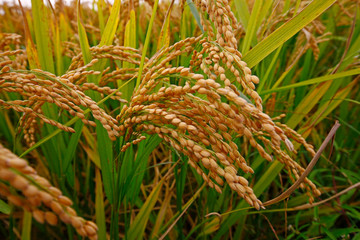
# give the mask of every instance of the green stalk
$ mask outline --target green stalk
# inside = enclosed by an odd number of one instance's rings
[[[31,235],[32,217],[32,213],[25,210],[24,209],[23,223],[21,236],[21,240],[31,240]]]
[[[140,63],[138,75],[135,88],[135,92],[137,90],[140,84],[141,80],[142,73],[144,65],[146,55],[148,47],[150,42],[150,38],[153,25],[155,18],[159,0],[155,0],[151,17],[149,25],[146,36],[145,43],[143,49],[141,61]]]

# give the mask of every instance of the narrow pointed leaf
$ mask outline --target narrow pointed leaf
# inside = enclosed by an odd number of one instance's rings
[[[247,63],[250,68],[254,67],[256,65],[272,52],[284,43],[298,32],[325,11],[329,7],[337,1],[335,0],[314,0],[297,15],[279,28],[258,44],[252,49],[244,55],[243,60]]]
[[[9,205],[2,200],[0,198],[0,212],[4,214],[9,215],[11,211],[11,209]]]
[[[32,0],[32,11],[34,22],[34,28],[36,40],[36,44],[39,58],[42,69],[53,73],[55,72],[53,56],[52,47],[50,36],[50,32],[48,20],[48,10],[45,6],[42,0]]]
[[[32,217],[32,213],[25,210],[24,212],[23,221],[21,237],[21,240],[31,240],[31,235]]]
[[[198,26],[202,32],[203,34],[204,32],[204,30],[202,25],[201,22],[200,16],[198,11],[195,5],[192,0],[186,0],[188,5],[190,8],[191,12],[194,17],[196,21]]]
[[[152,191],[150,195],[146,198],[146,201],[142,206],[139,213],[137,215],[131,225],[128,231],[127,238],[130,239],[143,239],[144,237],[144,232],[147,225],[150,214],[154,207],[156,202],[157,202],[160,191],[165,180],[165,178],[163,178],[156,186]]]
[[[249,19],[250,19],[250,12],[248,6],[248,4],[246,0],[236,0],[238,1],[234,1],[237,15],[238,19],[242,24],[244,27],[245,31],[247,31]]]
[[[95,177],[96,186],[95,195],[96,193],[95,205],[96,221],[98,228],[98,235],[99,239],[106,239],[106,223],[105,212],[104,201],[103,190],[102,188],[103,186],[101,178],[100,170],[96,168],[96,179]]]
[[[125,29],[124,44],[125,47],[129,47],[136,48],[136,24],[135,11],[131,9],[130,14],[130,18],[126,25]],[[122,95],[124,99],[129,101],[132,95],[133,90],[135,86],[135,82],[130,80],[127,81],[132,81],[124,87],[123,94],[124,95]],[[132,63],[130,63],[126,61],[123,61],[123,68],[133,68],[136,66]],[[118,80],[118,86],[121,86],[126,81]]]
[[[111,12],[106,25],[103,33],[101,39],[99,46],[107,45],[111,45],[115,36],[115,33],[118,26],[119,21],[119,17],[121,2],[121,0],[115,0],[111,10]]]
[[[40,64],[36,47],[32,38],[31,33],[26,15],[22,6],[21,1],[19,1],[19,5],[23,15],[24,23],[25,41],[26,51],[29,63],[31,69],[40,68],[41,68]]]
[[[141,76],[142,76],[142,72],[144,65],[146,55],[147,51],[150,41],[152,27],[155,20],[156,14],[157,9],[159,0],[155,0],[151,17],[149,24],[148,30],[146,36],[145,43],[143,49],[142,56],[139,68],[138,76],[137,78],[135,90],[137,89],[140,84]]]
[[[157,50],[158,52],[161,48],[165,48],[169,46],[170,40],[170,20],[171,12],[174,1],[172,1],[171,5],[170,5],[167,14],[166,12],[166,17],[164,22],[158,39],[157,46]]]
[[[105,22],[103,14],[103,9],[104,1],[102,0],[98,0],[97,3],[98,12],[99,26],[101,34],[103,34],[105,26]]]
[[[331,75],[327,75],[320,77],[311,79],[293,84],[276,88],[267,90],[261,92],[261,94],[268,94],[274,92],[278,92],[299,87],[306,86],[314,84],[316,84],[332,80],[339,79],[338,81],[340,81],[345,77],[356,75],[360,74],[360,69],[358,68],[359,69],[354,69],[338,73]]]
[[[257,22],[258,22],[260,18],[261,8],[263,4],[263,0],[256,0],[250,16],[249,22],[246,34],[243,42],[242,53],[244,54],[249,51],[252,41],[254,40],[256,36],[256,32]]]

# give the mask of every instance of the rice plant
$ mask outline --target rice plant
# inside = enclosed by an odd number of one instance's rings
[[[282,1],[247,0],[143,1],[114,1],[113,5],[100,0],[87,4],[75,1],[67,5],[61,0],[54,3],[32,0],[32,8],[23,7],[21,3],[0,5],[0,130],[0,205],[1,219],[0,236],[6,239],[86,239],[258,239],[359,238],[359,165],[358,95],[360,36],[359,2],[346,0]]]

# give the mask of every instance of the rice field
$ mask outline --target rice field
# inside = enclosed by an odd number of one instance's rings
[[[360,3],[356,0],[276,0],[202,0],[170,1],[148,0],[142,1],[116,0],[111,4],[103,0],[95,0],[91,3],[31,0],[32,7],[22,6],[20,2],[0,4],[0,239],[7,239],[197,239],[360,239],[360,164],[359,78],[360,74]]]

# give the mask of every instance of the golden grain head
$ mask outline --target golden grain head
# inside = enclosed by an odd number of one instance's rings
[[[48,180],[36,174],[36,173],[31,167],[27,165],[27,161],[19,158],[1,145],[0,146],[0,180],[7,182],[11,186],[19,190],[23,195],[16,195],[12,192],[7,190],[7,186],[3,185],[0,194],[6,196],[9,202],[26,210],[32,212],[33,216],[38,222],[42,223],[46,222],[51,225],[56,225],[58,221],[58,218],[65,223],[71,223],[76,225],[75,229],[79,230],[78,226],[82,227],[82,222],[86,222],[85,220],[77,216],[75,210],[71,208],[72,202],[69,198],[63,196],[60,190],[52,186]],[[97,238],[96,232],[97,228],[95,224],[89,223],[88,231],[81,231],[87,236],[92,237],[93,239]],[[38,209],[42,207],[48,208],[49,211],[45,211]],[[26,168],[30,167],[31,171]],[[36,186],[32,184],[36,182]]]

